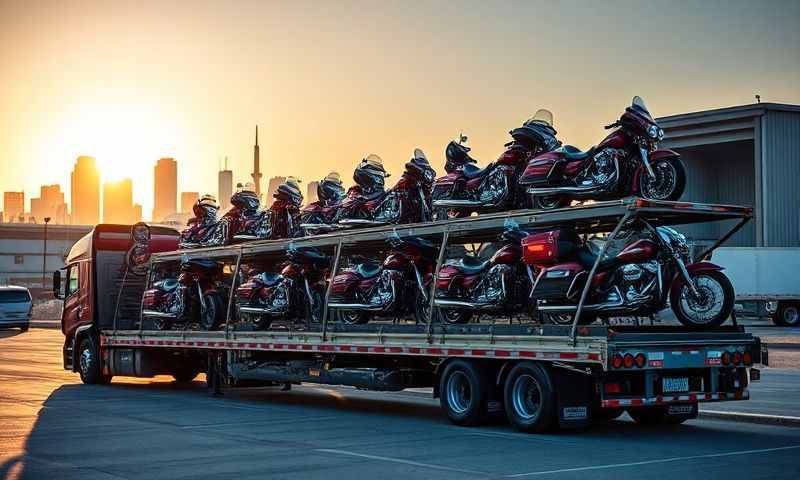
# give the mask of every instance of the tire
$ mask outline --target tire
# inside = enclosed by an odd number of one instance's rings
[[[489,381],[484,369],[472,362],[456,359],[447,365],[440,378],[439,388],[441,408],[452,423],[462,426],[473,426],[478,425],[485,421],[488,413],[488,399]]]
[[[656,175],[656,180],[652,182],[645,168],[641,173],[639,180],[639,192],[642,197],[653,200],[657,200],[676,201],[681,197],[685,189],[686,183],[686,170],[681,158],[676,156],[661,159],[650,165]],[[660,185],[660,182],[670,180],[671,185],[667,186]],[[666,174],[670,175],[671,179],[666,178]],[[655,182],[655,186],[650,184]]]
[[[442,323],[454,325],[459,324],[465,324],[469,323],[473,315],[471,311],[467,310],[453,309],[442,309],[438,309],[438,315]]]
[[[540,312],[539,313],[542,323],[566,326],[571,326],[574,320],[574,314],[560,314]],[[597,320],[597,315],[587,312],[582,314],[577,325],[589,325],[593,323]]]
[[[724,323],[730,316],[734,308],[735,295],[733,287],[729,279],[721,271],[714,270],[693,273],[689,275],[693,282],[697,283],[702,297],[699,302],[692,298],[687,284],[683,282],[679,288],[673,288],[670,297],[671,307],[679,322],[685,326],[698,327],[717,327]],[[692,305],[701,308],[713,309],[716,304],[720,304],[719,311],[706,318],[698,318],[696,308],[689,312],[687,307],[692,309]],[[715,284],[719,291],[713,292]],[[717,298],[721,293],[722,299]],[[706,305],[711,301],[713,305]],[[707,297],[713,294],[714,298]]]
[[[156,317],[151,321],[153,321],[153,325],[156,330],[163,331],[170,330],[171,328],[171,321],[162,318]]]
[[[779,301],[778,306],[772,317],[773,323],[780,326],[795,327],[800,326],[800,302],[784,301]]]
[[[103,374],[101,360],[98,347],[92,339],[87,336],[81,340],[78,352],[78,369],[82,382],[86,384],[108,384],[111,380],[112,376]]]
[[[433,221],[445,221],[451,219],[459,218],[463,218],[469,216],[469,212],[465,212],[460,210],[456,210],[445,208],[439,207],[434,210],[433,215]]]
[[[193,367],[185,367],[181,368],[173,373],[172,376],[175,382],[180,383],[187,383],[191,382],[196,378],[199,373],[198,368],[191,366]]]
[[[550,429],[554,424],[556,413],[556,395],[549,375],[544,367],[537,363],[525,361],[518,364],[510,371],[506,379],[504,389],[504,407],[508,418],[514,427],[523,432],[544,432]]]
[[[430,302],[426,300],[422,293],[419,291],[419,287],[416,287],[415,291],[414,300],[414,307],[413,314],[415,323],[420,324],[427,324],[428,320],[428,313],[430,309]]]
[[[550,196],[534,196],[531,201],[532,206],[534,209],[547,210],[552,210],[560,208],[564,208],[570,205],[571,201],[568,197],[561,195],[552,195]]]
[[[667,405],[640,407],[630,408],[626,410],[633,420],[637,423],[644,426],[671,425],[676,425],[681,424],[688,420],[697,416],[697,403],[693,403],[692,408],[693,412],[686,414],[670,415],[668,410],[671,406]]]
[[[369,313],[352,310],[337,310],[336,315],[336,319],[341,323],[349,325],[359,325],[368,323],[372,316]]]
[[[23,333],[29,331],[30,325],[27,325],[20,327],[20,331]]]
[[[219,295],[215,293],[204,295],[204,306],[200,306],[199,323],[204,330],[210,331],[218,329],[224,318],[224,310],[223,303]]]

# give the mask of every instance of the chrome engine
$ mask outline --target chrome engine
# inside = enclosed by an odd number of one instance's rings
[[[651,261],[649,262],[623,265],[619,270],[620,280],[620,289],[624,296],[625,303],[629,305],[644,302],[649,300],[660,291],[660,267],[657,261]]]
[[[498,304],[504,302],[506,298],[506,278],[511,269],[508,265],[500,264],[492,267],[481,280],[479,285],[476,288],[473,297],[473,301],[480,304]]]
[[[582,174],[582,178],[578,180],[579,187],[602,187],[614,184],[619,177],[619,160],[624,157],[625,151],[621,149],[606,148],[595,154],[590,164]]]

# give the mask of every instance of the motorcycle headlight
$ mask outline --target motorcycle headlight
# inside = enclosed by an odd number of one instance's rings
[[[648,129],[648,135],[653,139],[658,139],[659,137],[659,131],[660,129],[655,125],[651,125]]]
[[[663,129],[659,128],[658,131],[658,139],[659,141],[663,140],[664,136],[664,132]]]

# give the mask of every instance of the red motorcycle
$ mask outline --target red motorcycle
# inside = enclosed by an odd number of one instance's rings
[[[374,316],[399,316],[410,312],[418,323],[426,322],[430,304],[428,294],[432,280],[436,249],[435,245],[426,239],[415,237],[400,238],[396,233],[388,238],[391,249],[383,263],[361,263],[336,275],[332,281],[330,299],[327,307],[336,312],[336,318],[346,324],[365,324]]]
[[[335,223],[337,213],[344,198],[345,194],[339,174],[335,172],[331,172],[323,179],[318,183],[317,190],[318,201],[309,203],[300,213],[300,227],[306,235],[331,232],[339,229],[339,225]]]
[[[463,142],[467,139],[462,135],[458,142],[451,141],[446,148],[446,159],[445,169],[448,174],[435,180],[432,195],[435,220],[469,216],[472,212],[485,213],[512,209],[523,205],[527,198],[523,189],[519,191],[518,180],[529,160],[540,153],[549,151],[558,147],[560,143],[556,138],[556,131],[552,125],[552,113],[546,110],[538,110],[535,116],[525,122],[522,126],[510,131],[513,141],[506,145],[507,149],[495,162],[482,169],[476,167],[474,159],[469,156],[470,149]]]
[[[686,181],[686,171],[679,154],[671,150],[658,150],[657,145],[664,135],[640,97],[636,96],[617,122],[605,127],[606,129],[617,128],[598,145],[583,153],[570,145],[539,155],[529,162],[519,181],[530,197],[530,203],[534,208],[551,209],[566,207],[574,200],[608,200],[633,195],[656,200],[677,200],[683,193]]]
[[[246,189],[234,194],[231,199],[232,208],[220,220],[225,232],[226,244],[250,240],[290,238],[298,236],[300,232],[299,225],[299,217],[303,196],[295,179],[291,178],[279,186],[273,195],[274,201],[268,210],[260,210],[260,201],[253,191]]]
[[[338,224],[343,227],[352,227],[375,226],[391,224],[404,224],[422,222],[431,220],[430,199],[430,189],[435,177],[435,172],[431,167],[424,153],[419,149],[415,149],[413,158],[405,164],[404,173],[393,188],[388,191],[384,191],[384,180],[390,175],[383,170],[382,160],[376,155],[371,155],[364,159],[354,172],[355,186],[349,189],[347,197],[342,203],[337,214]]]
[[[222,265],[218,262],[206,259],[190,259],[182,262],[176,279],[168,273],[163,278],[153,283],[151,288],[143,292],[142,307],[142,317],[151,319],[158,330],[169,330],[174,325],[179,324],[187,326],[197,322],[205,330],[217,330],[226,318],[226,288],[222,283]]]
[[[321,322],[326,285],[325,277],[329,262],[329,257],[315,248],[310,247],[298,248],[290,244],[287,250],[287,261],[279,274],[264,272],[253,275],[237,288],[237,303],[240,320],[250,320],[259,329],[268,328],[275,318],[294,319],[304,319],[308,324]]]
[[[446,323],[460,324],[468,323],[474,313],[514,313],[526,308],[528,304],[527,295],[527,278],[520,262],[522,251],[520,242],[528,233],[511,224],[501,235],[499,247],[488,260],[483,261],[471,256],[449,260],[441,267],[437,281],[434,303],[442,320]]]
[[[187,227],[180,233],[179,242],[179,248],[184,249],[213,246],[225,245],[227,237],[227,228],[217,220],[217,214],[219,207],[215,198],[210,195],[205,195],[195,203],[193,207],[193,212],[194,216],[187,223]]]
[[[640,221],[629,230],[621,233],[625,244],[620,251],[601,261],[592,279],[588,279],[589,273],[598,256],[572,229],[558,229],[529,236],[522,241],[524,262],[534,283],[529,294],[536,304],[536,310],[545,322],[571,325],[586,281],[592,282],[579,320],[581,324],[590,324],[599,317],[630,316],[648,317],[665,308],[668,300],[678,320],[686,326],[701,327],[714,327],[722,324],[732,313],[734,301],[734,291],[730,281],[721,271],[722,267],[705,261],[691,263],[686,237],[669,227],[654,228],[648,222]]]

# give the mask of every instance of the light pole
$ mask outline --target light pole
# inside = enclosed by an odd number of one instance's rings
[[[47,238],[48,224],[52,217],[44,217],[44,231],[43,250],[43,254],[42,277],[42,289],[46,288],[46,265],[47,243]]]

